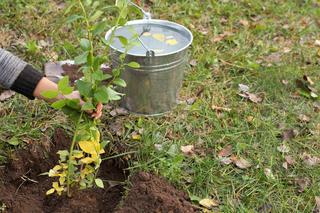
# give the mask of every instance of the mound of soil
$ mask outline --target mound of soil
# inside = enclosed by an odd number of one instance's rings
[[[17,151],[15,155],[6,167],[0,167],[0,208],[4,203],[6,207],[4,212],[21,213],[36,213],[40,212],[75,213],[116,212],[121,213],[148,212],[195,212],[194,208],[189,201],[186,194],[176,189],[163,179],[151,174],[141,172],[132,176],[130,180],[132,187],[124,201],[125,202],[121,202],[125,191],[123,183],[127,178],[128,174],[124,172],[124,163],[119,163],[119,161],[104,161],[101,166],[98,176],[109,183],[104,189],[95,188],[83,190],[77,190],[73,191],[72,198],[54,195],[46,196],[45,192],[51,188],[52,180],[46,176],[39,176],[40,173],[46,172],[55,165],[58,160],[57,151],[68,147],[70,140],[62,129],[57,129],[51,144],[31,144],[28,149]]]
[[[158,213],[163,212],[182,213],[196,212],[195,206],[194,208],[188,200],[188,197],[186,193],[180,191],[175,188],[162,178],[149,173],[141,172],[134,175],[130,180],[132,186],[128,194],[123,203],[122,208],[115,211],[118,213],[126,213],[130,212],[141,213],[156,212]]]

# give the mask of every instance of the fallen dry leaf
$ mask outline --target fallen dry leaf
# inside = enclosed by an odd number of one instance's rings
[[[223,111],[230,112],[231,110],[231,108],[221,107],[213,105],[210,107],[214,110],[218,111],[219,112]]]
[[[298,135],[298,131],[294,129],[285,129],[282,133],[282,140],[284,141],[288,141],[292,139]]]
[[[283,49],[283,53],[289,53],[291,50],[292,49],[288,47],[284,47]]]
[[[244,84],[240,84],[238,85],[239,87],[239,91],[241,92],[245,92],[243,93],[249,92],[249,88],[250,90],[249,86],[248,86]]]
[[[284,78],[281,82],[283,83],[281,84],[288,85],[289,81],[288,80],[284,80]]]
[[[197,60],[193,59],[188,63],[193,67],[197,66]]]
[[[220,204],[216,201],[212,199],[205,198],[205,199],[200,200],[199,203],[200,205],[208,209],[210,209],[214,207],[218,207],[219,205]]]
[[[314,83],[309,76],[305,75],[304,74],[303,79],[309,83],[310,85],[314,85]]]
[[[248,123],[252,123],[254,119],[254,117],[253,116],[250,116],[246,117],[246,120]]]
[[[252,166],[252,164],[248,161],[246,159],[239,157],[241,158],[235,157],[237,156],[232,156],[231,159],[234,164],[239,168],[242,169],[246,169]]]
[[[243,93],[237,94],[240,96],[244,98],[249,100],[254,103],[261,103],[263,100],[263,98],[258,95],[252,93],[246,92],[247,93]]]
[[[290,149],[286,144],[281,144],[281,145],[277,147],[277,150],[282,153],[287,153],[291,150]]]
[[[226,146],[218,153],[218,157],[227,157],[231,155],[232,153],[232,149],[233,149],[232,145],[228,145]]]
[[[314,213],[315,212],[316,213],[315,211],[319,212],[320,212],[320,196],[315,196],[315,203],[316,205]]]
[[[277,64],[281,62],[281,53],[271,53],[271,54],[265,57],[264,56],[264,60],[268,63],[275,64]]]
[[[311,118],[306,115],[302,114],[301,113],[298,117],[298,118],[301,122],[306,123],[310,122]]]
[[[296,185],[298,185],[299,188],[298,191],[299,192],[301,193],[305,191],[305,189],[306,189],[311,185],[311,181],[310,178],[306,177],[302,177],[304,178],[296,178],[294,181]]]
[[[286,157],[285,155],[285,160],[287,164],[292,165],[296,164],[295,163],[295,161],[293,157],[288,155]]]
[[[273,174],[271,169],[269,168],[265,168],[264,171],[264,173],[268,179],[275,179],[274,175]]]
[[[186,101],[186,102],[188,105],[192,105],[197,99],[196,97],[190,97],[192,98],[188,98]]]
[[[314,111],[316,112],[320,112],[320,102],[314,102],[313,105]]]
[[[158,151],[162,151],[163,149],[163,145],[161,144],[154,144],[155,149]]]
[[[233,33],[228,31],[227,31],[223,32],[223,33],[218,35],[212,38],[214,39],[210,40],[215,43],[218,42],[222,41],[224,39],[229,36],[233,35]]]
[[[119,120],[114,121],[116,122],[111,122],[109,125],[109,127],[112,132],[113,133],[117,135],[117,136],[121,136],[123,135],[125,131],[123,123],[123,121]]]
[[[194,145],[187,145],[185,146],[181,146],[180,149],[181,150],[183,154],[187,155],[191,155],[194,154]]]
[[[288,167],[288,163],[287,162],[283,162],[282,167],[286,169],[287,171]]]
[[[118,116],[127,115],[129,114],[128,110],[125,110],[127,109],[120,107],[118,107],[116,108],[111,111],[110,110],[110,115],[113,117]]]
[[[302,159],[306,165],[312,167],[312,166],[316,166],[320,164],[320,159],[319,157],[311,156],[310,154],[304,153],[303,152]]]
[[[249,26],[249,22],[247,20],[243,19],[242,19],[238,22],[242,25],[245,26]]]
[[[231,158],[229,157],[219,157],[219,160],[222,164],[227,165],[231,164],[232,162]]]
[[[0,90],[0,101],[4,101],[10,98],[15,95],[15,92],[11,90],[4,90],[2,93]]]

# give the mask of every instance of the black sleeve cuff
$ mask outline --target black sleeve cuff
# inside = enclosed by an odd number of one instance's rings
[[[27,65],[24,69],[20,74],[13,84],[11,88],[13,90],[25,96],[30,99],[34,99],[33,93],[37,85],[44,75],[36,70],[30,65]]]

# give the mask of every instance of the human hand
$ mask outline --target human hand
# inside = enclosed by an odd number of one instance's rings
[[[95,110],[90,110],[86,111],[92,118],[96,120],[100,118],[101,118],[102,114],[103,105],[102,103],[98,103]],[[81,99],[81,95],[80,95],[79,91],[73,91],[71,94],[63,96],[64,97],[60,97],[60,99],[66,98],[67,99],[79,99],[80,101],[80,106],[82,106],[85,102]]]

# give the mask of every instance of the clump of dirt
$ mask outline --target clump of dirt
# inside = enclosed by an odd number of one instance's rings
[[[83,73],[79,71],[80,66],[78,65],[68,64],[64,64],[63,63],[62,68],[64,72],[63,75],[65,76],[69,76],[70,82],[74,83],[74,82],[82,77],[83,77]]]
[[[132,186],[128,193],[128,195],[122,203],[122,207],[119,206],[125,191],[123,184],[128,177],[128,173],[124,172],[124,164],[114,160],[104,161],[101,165],[98,176],[107,183],[104,189],[94,188],[83,190],[74,190],[71,197],[53,195],[47,196],[45,194],[47,190],[51,188],[52,180],[46,176],[39,176],[40,173],[46,172],[55,165],[58,161],[57,151],[68,147],[70,143],[70,139],[62,129],[57,129],[55,133],[51,144],[32,144],[26,149],[18,151],[16,153],[6,167],[0,167],[0,204],[6,206],[6,212],[21,213],[55,212],[59,213],[80,212],[78,213],[113,212],[123,213],[132,212],[195,212],[196,210],[190,203],[186,194],[176,189],[163,179],[154,175],[143,172],[133,175],[130,180]]]
[[[182,213],[197,212],[196,208],[191,204],[186,193],[180,191],[175,188],[162,178],[149,173],[141,172],[134,175],[131,179],[132,187],[129,192],[125,199],[121,209],[116,210],[117,213],[137,212],[163,212]]]

